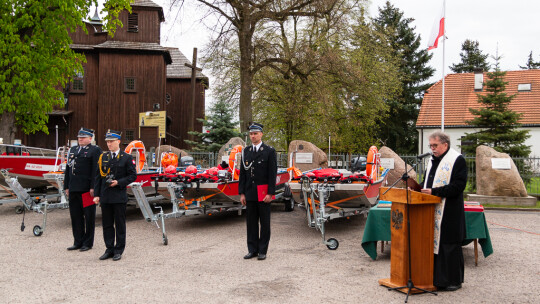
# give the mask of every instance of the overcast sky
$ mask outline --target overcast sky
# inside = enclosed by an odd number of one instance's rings
[[[503,70],[518,70],[520,65],[525,65],[529,52],[533,51],[534,61],[540,61],[540,1],[530,0],[515,0],[511,1],[495,0],[446,0],[446,31],[447,37],[445,49],[445,74],[450,73],[449,66],[460,61],[461,44],[467,39],[478,40],[481,51],[490,55],[495,55],[498,48],[498,54],[503,57],[500,63]],[[184,8],[178,14],[178,8],[170,8],[170,0],[152,0],[163,7],[166,21],[162,26],[162,45],[177,47],[191,60],[193,48],[197,47],[201,53],[210,36],[207,30],[199,21],[205,13],[205,9],[193,5],[194,0],[187,0]],[[435,21],[440,15],[443,5],[443,0],[393,0],[392,4],[402,10],[407,18],[413,18],[412,26],[416,27],[415,33],[420,35],[422,40],[422,47],[427,48],[427,41]],[[442,76],[443,51],[441,38],[438,48],[431,51],[434,55],[429,64],[437,70],[431,81],[439,80]],[[372,0],[369,12],[371,16],[377,16],[379,7],[383,7],[387,0]],[[204,73],[212,78],[207,69]],[[489,58],[490,64],[494,61]]]

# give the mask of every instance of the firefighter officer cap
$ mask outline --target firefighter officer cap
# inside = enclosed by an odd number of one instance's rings
[[[249,132],[263,132],[263,125],[259,123],[253,122],[249,127]]]
[[[79,131],[77,137],[93,137],[94,135],[94,130],[82,127]]]
[[[108,129],[107,133],[106,134],[105,140],[120,140],[121,138],[121,132]]]

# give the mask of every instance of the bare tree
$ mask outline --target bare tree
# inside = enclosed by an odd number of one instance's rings
[[[263,68],[278,62],[285,63],[285,59],[276,56],[280,52],[271,52],[272,48],[279,45],[273,45],[265,39],[265,34],[269,27],[266,23],[279,22],[292,17],[311,17],[322,16],[331,11],[338,0],[195,0],[210,9],[210,12],[218,17],[214,28],[215,36],[209,51],[209,56],[221,56],[223,52],[226,52],[232,41],[238,43],[238,66],[240,82],[239,95],[239,110],[241,130],[246,130],[253,117],[252,109],[253,79],[257,72]],[[185,0],[176,0],[180,3]]]

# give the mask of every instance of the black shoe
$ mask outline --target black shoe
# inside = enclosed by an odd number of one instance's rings
[[[76,250],[81,248],[81,246],[75,245],[72,246],[67,248],[68,251]]]
[[[452,285],[448,286],[443,290],[448,291],[455,291],[461,288],[462,287],[460,283],[459,285]]]
[[[122,257],[122,255],[120,254],[114,254],[113,261],[117,261],[121,259]]]
[[[105,252],[101,257],[100,255],[99,260],[105,260],[110,258],[113,257],[113,253],[107,252]]]
[[[90,250],[92,247],[84,246],[82,246],[79,250],[82,252]]]
[[[259,254],[257,259],[260,260],[265,260],[266,258],[266,254]]]
[[[249,252],[248,254],[244,256],[244,259],[250,259],[258,256],[258,253]]]

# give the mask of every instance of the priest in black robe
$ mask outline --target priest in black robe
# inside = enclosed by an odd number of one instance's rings
[[[433,153],[425,173],[422,192],[446,199],[442,210],[442,218],[440,222],[440,235],[438,251],[434,257],[434,284],[439,290],[454,291],[461,288],[464,278],[464,260],[462,250],[462,244],[466,235],[463,193],[467,183],[467,170],[465,158],[450,147],[450,137],[439,130],[429,136],[429,146]],[[445,168],[447,170],[446,177],[444,172]]]

